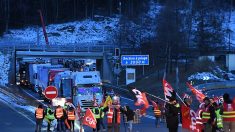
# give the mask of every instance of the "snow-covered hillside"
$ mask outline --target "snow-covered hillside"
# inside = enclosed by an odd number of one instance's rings
[[[114,32],[116,32],[118,26],[119,20],[118,18],[104,18],[104,20],[102,21],[94,21],[90,20],[78,21],[60,24],[52,24],[47,26],[46,29],[48,35],[49,43],[52,44],[57,44],[57,45],[73,43],[84,43],[97,42],[101,41],[103,42],[107,41],[111,39]],[[11,40],[13,39],[19,41],[30,42],[37,43],[37,36],[39,36],[39,43],[41,44],[45,44],[44,36],[43,35],[42,28],[40,27],[27,27],[27,28],[16,30],[10,30],[10,33],[3,36],[3,39],[7,40]]]
[[[61,24],[52,24],[46,26],[46,30],[48,35],[49,43],[53,45],[78,44],[87,44],[108,43],[112,43],[117,35],[122,28],[119,26],[123,26],[120,22],[120,16],[112,17],[114,18],[99,16],[95,16],[95,20],[86,19],[88,20],[70,22]],[[133,32],[133,34],[127,33],[126,38],[130,42],[139,43],[140,39],[143,41],[151,37],[155,36],[156,27],[156,23],[155,19],[160,9],[160,7],[154,0],[150,0],[149,4],[150,6],[149,11],[144,15],[142,23],[135,23],[132,21],[125,22],[125,23],[129,30]],[[22,29],[11,29],[9,33],[4,34],[2,38],[0,38],[1,42],[25,42],[37,44],[38,40],[40,44],[45,44],[42,28],[37,26],[29,26],[31,27],[26,27]]]
[[[235,46],[235,10],[233,13],[232,11],[231,18],[231,22],[229,24],[230,30],[232,31],[231,34],[231,38],[230,36],[231,40],[231,44],[234,48]]]
[[[10,55],[8,54],[6,55],[0,52],[0,85],[4,85],[3,86],[7,84],[8,84],[8,78],[10,66]]]

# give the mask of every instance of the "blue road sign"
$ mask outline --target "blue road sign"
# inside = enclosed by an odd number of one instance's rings
[[[122,55],[121,58],[121,64],[122,66],[127,65],[149,65],[149,55]]]

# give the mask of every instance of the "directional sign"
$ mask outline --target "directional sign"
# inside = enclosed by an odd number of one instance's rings
[[[57,97],[58,96],[58,92],[56,88],[57,87],[51,86],[49,86],[45,89],[44,94],[45,92],[45,97],[48,99],[53,99]]]
[[[122,55],[121,58],[121,65],[149,65],[149,55]]]

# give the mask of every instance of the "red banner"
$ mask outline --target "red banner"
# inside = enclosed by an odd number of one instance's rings
[[[188,83],[186,83],[187,85],[195,96],[196,96],[197,100],[201,103],[203,102],[203,100],[206,96],[201,92]]]
[[[88,108],[86,111],[86,113],[83,119],[83,124],[95,129],[96,127],[96,120],[91,110]]]
[[[191,122],[190,113],[190,108],[184,105],[181,106],[182,120],[182,128],[188,129],[189,131]]]
[[[169,101],[169,98],[172,97],[176,98],[176,94],[174,90],[170,84],[165,80],[163,78],[163,86],[164,90],[165,100]]]

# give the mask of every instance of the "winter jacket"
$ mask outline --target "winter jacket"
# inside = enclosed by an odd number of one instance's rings
[[[177,128],[179,123],[178,118],[178,114],[180,110],[180,107],[176,107],[176,106],[172,104],[168,104],[168,102],[165,107],[166,111],[166,117],[167,127],[170,128]]]
[[[134,120],[134,116],[135,114],[133,110],[128,108],[126,109],[128,110],[122,112],[126,115],[127,119],[127,122],[133,120]]]

